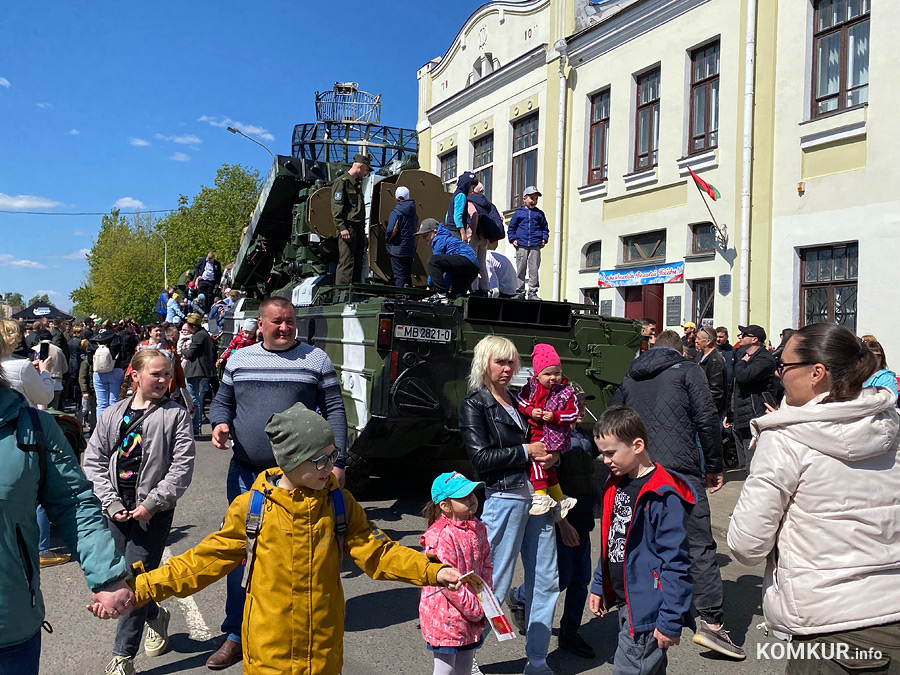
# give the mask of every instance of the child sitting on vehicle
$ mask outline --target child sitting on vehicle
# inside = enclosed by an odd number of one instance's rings
[[[294,672],[302,662],[304,671],[318,675],[339,675],[343,667],[344,600],[340,578],[340,559],[345,552],[371,578],[404,581],[414,585],[459,588],[459,572],[436,559],[394,542],[368,520],[365,512],[348,491],[341,489],[330,471],[337,456],[332,429],[325,419],[298,403],[286,411],[271,416],[265,429],[279,468],[259,474],[251,490],[237,497],[227,510],[222,528],[189,550],[149,573],[142,573],[133,581],[137,606],[152,599],[158,602],[170,596],[186,597],[224,577],[247,557],[244,578],[247,593],[242,626],[243,674]],[[97,603],[89,608],[96,616],[107,618],[104,610]]]
[[[550,344],[538,343],[532,353],[533,374],[517,395],[516,400],[518,408],[528,418],[530,443],[543,441],[548,453],[565,453],[571,448],[571,428],[578,416],[575,391],[562,374],[560,357]],[[537,462],[532,461],[529,479],[534,489],[533,501],[530,515],[542,515],[558,505],[560,510],[553,515],[558,520],[563,518],[578,501],[563,494],[554,470],[542,468]]]

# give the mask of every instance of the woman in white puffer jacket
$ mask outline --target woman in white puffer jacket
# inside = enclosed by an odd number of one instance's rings
[[[791,636],[794,642],[849,644],[846,658],[839,648],[831,661],[815,663],[820,673],[845,673],[846,660],[871,647],[881,652],[881,661],[869,658],[867,672],[886,672],[900,663],[900,422],[893,393],[885,389],[860,386],[878,368],[874,355],[845,327],[819,323],[798,330],[786,345],[778,372],[786,392],[781,408],[751,422],[756,451],[729,528],[727,541],[736,559],[748,565],[767,561],[763,589],[763,611],[767,627]],[[813,663],[796,658],[789,661],[785,673],[801,673]]]

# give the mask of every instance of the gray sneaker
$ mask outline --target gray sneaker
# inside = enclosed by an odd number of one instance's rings
[[[535,665],[529,661],[525,667],[523,675],[555,675],[554,671],[545,663],[541,665]]]
[[[734,644],[730,638],[728,631],[724,629],[724,625],[717,629],[712,629],[708,623],[702,619],[698,619],[698,628],[693,638],[693,642],[709,649],[736,660],[744,660],[746,656],[742,648]]]
[[[476,660],[473,659],[471,671],[471,675],[484,675],[482,670],[480,668]]]
[[[135,667],[132,659],[122,656],[114,656],[112,660],[107,666],[105,670],[105,675],[135,675]]]
[[[159,605],[159,615],[153,619],[147,619],[148,630],[144,642],[145,652],[148,657],[155,657],[164,653],[169,643],[168,626],[170,619],[170,612],[164,607]]]

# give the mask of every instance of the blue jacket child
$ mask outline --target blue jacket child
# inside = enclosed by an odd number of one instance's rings
[[[656,468],[635,499],[632,518],[626,537],[624,556],[625,594],[632,634],[651,632],[655,629],[668,636],[680,636],[683,626],[695,628],[690,613],[692,598],[692,582],[690,574],[690,559],[684,520],[697,499],[688,481],[677,473],[668,471],[656,462]],[[617,603],[616,595],[610,580],[608,557],[608,539],[614,511],[616,490],[623,477],[612,474],[604,486],[601,528],[601,554],[590,589],[592,594],[602,597],[607,608]]]
[[[517,209],[511,218],[507,229],[509,242],[528,247],[541,246],[549,241],[549,225],[544,213],[539,207],[529,208],[524,205]]]
[[[386,248],[389,255],[399,257],[414,257],[416,248],[415,233],[418,227],[418,219],[415,200],[405,199],[398,202],[390,214],[385,234]]]

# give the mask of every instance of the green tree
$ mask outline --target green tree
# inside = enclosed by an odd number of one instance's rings
[[[3,301],[13,306],[25,307],[23,297],[21,293],[13,292],[8,292],[3,295]]]
[[[225,164],[217,172],[213,187],[204,186],[192,201],[185,195],[179,196],[179,209],[159,221],[157,230],[167,239],[169,254],[169,279],[172,284],[187,270],[193,270],[195,264],[210,251],[214,251],[223,265],[233,261],[239,248],[243,229],[248,224],[261,187],[258,171],[251,171],[239,165]]]
[[[214,187],[201,186],[200,192],[191,200],[185,195],[179,196],[179,209],[158,220],[147,214],[136,214],[128,219],[116,209],[103,216],[99,234],[87,258],[89,270],[81,286],[72,292],[73,312],[79,315],[97,314],[105,318],[120,318],[129,317],[142,321],[152,318],[155,305],[163,286],[164,243],[153,231],[164,237],[168,245],[168,278],[171,285],[187,269],[192,269],[197,260],[212,250],[223,263],[233,260],[239,247],[242,230],[248,223],[260,189],[259,174],[237,165],[224,165],[217,171]]]
[[[50,300],[48,294],[43,294],[39,295],[34,295],[28,302],[27,306],[31,306],[37,302],[42,302],[46,303],[53,304]]]

